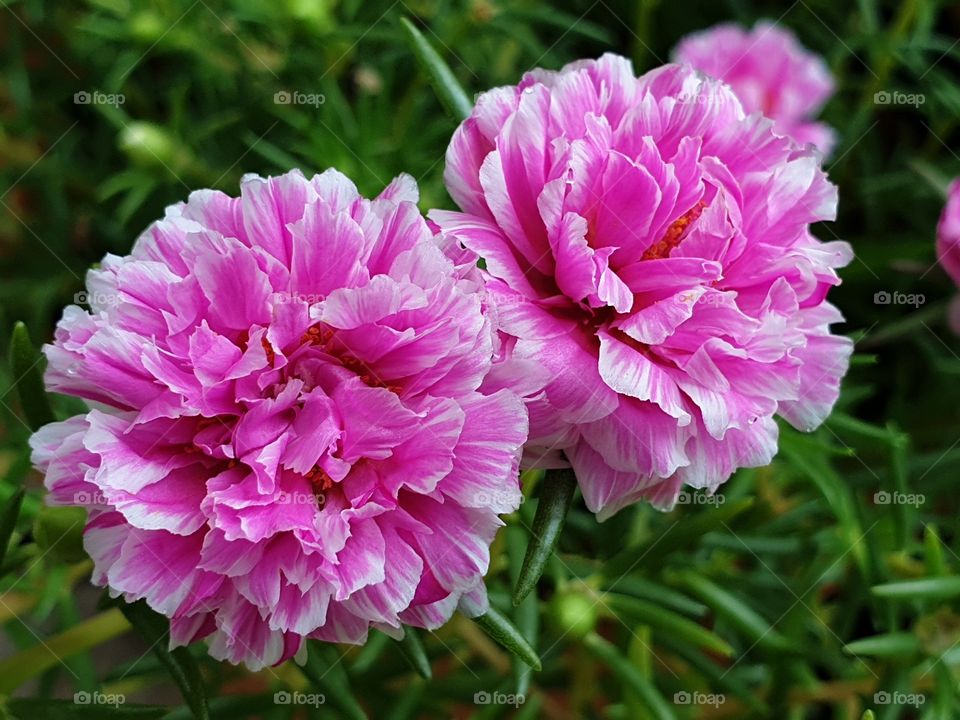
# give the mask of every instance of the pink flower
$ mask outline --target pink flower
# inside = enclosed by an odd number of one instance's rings
[[[94,581],[131,600],[142,598],[171,619],[171,640],[176,646],[207,636],[213,656],[257,668],[292,657],[307,637],[339,642],[363,643],[371,626],[402,635],[401,623],[432,628],[444,623],[458,606],[470,615],[485,611],[489,546],[505,514],[519,506],[518,465],[528,423],[523,402],[509,391],[478,391],[491,368],[494,337],[472,278],[441,252],[418,207],[414,180],[401,175],[374,201],[363,199],[348,179],[332,169],[309,180],[296,171],[274,178],[245,177],[239,199],[209,189],[193,193],[142,234],[129,257],[107,256],[86,282],[94,314],[69,306],[47,351],[49,389],[90,400],[90,413],[43,427],[32,439],[33,461],[46,476],[50,502],[88,507],[85,547],[95,563]]]
[[[956,283],[960,286],[960,178],[956,178],[949,186],[947,192],[947,200],[939,221],[937,228],[936,252],[941,266]],[[949,311],[949,324],[955,333],[960,334],[960,294],[952,300]]]
[[[848,339],[830,334],[829,326],[843,318],[824,298],[839,281],[834,269],[849,262],[853,253],[844,242],[820,243],[809,231],[809,223],[834,218],[837,189],[825,179],[815,151],[774,133],[771,121],[758,114],[747,117],[729,87],[686,66],[667,66],[636,79],[627,60],[607,54],[599,60],[575,63],[558,72],[533,71],[516,87],[499,88],[481,95],[471,116],[458,129],[447,152],[446,185],[463,212],[433,211],[430,216],[448,235],[484,258],[488,291],[497,302],[503,345],[512,360],[544,365],[552,379],[542,393],[529,393],[531,433],[527,462],[543,466],[573,465],[588,506],[602,519],[640,498],[669,509],[685,484],[712,492],[738,468],[768,464],[777,448],[776,414],[805,431],[817,427],[832,409],[853,346]]]
[[[689,64],[712,76],[725,81],[732,87],[748,113],[758,111],[776,121],[776,131],[792,136],[798,143],[812,143],[826,156],[830,156],[836,140],[835,133],[829,126],[811,120],[834,91],[833,80],[823,60],[803,47],[793,33],[768,22],[758,22],[750,32],[735,24],[724,24],[684,37],[672,54],[675,61]]]

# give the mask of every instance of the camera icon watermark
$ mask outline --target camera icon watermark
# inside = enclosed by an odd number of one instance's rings
[[[906,93],[894,90],[894,91],[881,90],[874,94],[874,103],[877,105],[905,105],[917,108],[925,103],[925,95],[920,93]]]
[[[510,694],[497,691],[492,692],[484,691],[478,691],[474,696],[473,701],[475,705],[507,705],[516,708],[525,702],[525,694]]]
[[[273,97],[274,103],[280,105],[305,105],[317,108],[325,103],[326,99],[324,94],[316,93],[307,93],[296,91],[281,90],[276,92]]]
[[[119,693],[105,693],[98,691],[89,692],[87,691],[79,691],[74,694],[73,699],[74,704],[87,706],[91,705],[98,706],[108,706],[118,708],[126,702],[125,694]]]
[[[873,502],[877,505],[909,505],[915,507],[919,507],[925,503],[925,495],[921,493],[905,493],[897,491],[891,492],[883,490],[876,492],[873,496]]]
[[[273,700],[275,705],[287,705],[316,707],[325,704],[326,699],[324,694],[320,693],[306,693],[298,691],[290,691],[283,690],[275,692]]]
[[[726,702],[725,695],[717,693],[704,693],[696,691],[692,692],[686,691],[679,691],[674,694],[673,699],[674,704],[679,705],[689,705],[710,706],[717,708]]]
[[[908,305],[916,308],[925,303],[925,295],[918,293],[905,293],[897,291],[892,292],[882,290],[875,293],[873,297],[874,304],[879,305]]]
[[[117,107],[125,103],[125,95],[121,93],[104,93],[98,90],[88,91],[82,90],[75,93],[73,97],[74,104],[79,105],[103,105]]]
[[[872,698],[875,705],[900,705],[918,708],[925,703],[926,699],[925,695],[918,693],[905,693],[897,691],[892,692],[884,691],[877,691]]]

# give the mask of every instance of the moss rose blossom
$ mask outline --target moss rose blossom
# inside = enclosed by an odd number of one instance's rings
[[[732,23],[724,23],[687,36],[678,45],[673,54],[674,61],[689,64],[712,76],[725,81],[732,87],[747,112],[760,112],[775,121],[777,131],[790,136],[799,143],[812,143],[826,156],[830,155],[836,142],[835,131],[826,124],[812,120],[834,91],[834,80],[822,58],[804,48],[792,32],[769,22],[758,22],[750,31]]]
[[[308,179],[296,171],[274,178],[244,177],[239,199],[212,190],[196,191],[143,233],[127,257],[108,256],[86,279],[92,312],[68,307],[46,352],[48,388],[89,400],[89,413],[43,427],[31,440],[34,464],[45,473],[50,502],[88,508],[85,548],[95,562],[94,581],[129,600],[141,599],[170,618],[172,645],[207,637],[213,656],[259,668],[296,655],[305,638],[362,643],[371,625],[398,634],[402,623],[432,628],[444,623],[458,606],[470,615],[484,611],[489,547],[504,514],[519,506],[518,464],[528,425],[524,403],[509,390],[480,390],[491,368],[494,336],[471,270],[449,259],[418,210],[413,179],[401,175],[374,200],[363,199],[346,176],[332,170]]]
[[[448,235],[484,259],[487,289],[497,302],[503,345],[515,360],[540,363],[551,379],[543,392],[529,394],[531,436],[526,461],[537,466],[573,466],[588,506],[602,519],[640,498],[669,509],[684,485],[713,491],[739,467],[767,465],[777,451],[777,414],[804,431],[816,428],[833,408],[853,343],[829,331],[843,317],[824,299],[853,253],[845,242],[820,242],[810,232],[810,223],[833,219],[838,195],[820,168],[818,152],[775,132],[773,122],[757,113],[748,116],[730,87],[687,66],[666,66],[636,78],[627,59],[608,54],[598,60],[573,63],[558,72],[532,71],[517,86],[494,89],[480,96],[471,116],[457,130],[447,152],[446,184],[460,211],[433,211],[429,216]]]

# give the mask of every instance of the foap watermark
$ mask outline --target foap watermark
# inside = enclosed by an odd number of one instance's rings
[[[325,103],[325,95],[318,93],[306,93],[296,90],[292,91],[282,90],[275,93],[273,97],[274,103],[280,105],[305,105],[317,108]]]
[[[925,495],[920,493],[905,493],[897,491],[892,492],[884,491],[879,491],[874,494],[873,499],[874,504],[879,505],[909,505],[915,507],[919,507],[925,503]]]
[[[708,104],[717,100],[709,93],[681,93],[676,97],[676,102],[680,104]]]
[[[306,693],[298,691],[289,691],[284,690],[275,692],[274,697],[274,705],[289,705],[318,707],[325,704],[325,695],[321,693]]]
[[[730,305],[732,301],[732,296],[725,292],[714,292],[688,291],[675,296],[676,302],[682,305],[713,305],[717,306]]]
[[[918,293],[905,293],[897,291],[892,292],[882,290],[875,293],[873,299],[875,305],[905,305],[912,306],[916,308],[925,303],[925,295]]]
[[[920,93],[907,93],[895,90],[893,91],[882,90],[875,93],[873,102],[877,105],[907,105],[917,108],[925,103],[925,95]]]
[[[326,295],[313,293],[305,293],[295,292],[279,291],[271,294],[271,299],[274,304],[281,304],[300,303],[308,305],[313,305],[321,302],[326,299]]]
[[[118,708],[126,702],[125,694],[119,693],[105,693],[98,691],[89,692],[87,691],[79,691],[74,694],[73,699],[74,704],[79,705],[109,706]]]
[[[81,506],[108,505],[112,504],[112,498],[108,495],[99,490],[84,490],[74,493],[73,498],[73,504]]]
[[[726,702],[725,695],[717,693],[704,693],[696,691],[692,692],[684,691],[679,691],[674,694],[673,701],[675,705],[689,705],[710,706],[717,708]]]
[[[505,491],[479,491],[474,496],[474,501],[477,506],[496,506],[513,505],[518,503],[522,504],[525,499],[523,495],[518,492],[513,493]]]
[[[508,705],[517,708],[525,702],[525,694],[510,694],[497,691],[492,692],[484,691],[478,691],[474,696],[474,705]]]
[[[720,494],[715,494],[711,495],[704,493],[691,492],[684,490],[679,493],[677,500],[677,505],[710,505],[719,506],[725,504],[725,497]]]
[[[74,104],[79,105],[104,105],[118,107],[125,103],[125,95],[121,93],[105,93],[98,90],[86,91],[88,90],[82,90],[75,93],[73,97]]]
[[[892,692],[882,691],[877,691],[872,698],[875,705],[892,705],[909,706],[918,708],[925,703],[926,699],[925,695],[918,693],[907,693],[896,691]]]
[[[84,290],[74,294],[74,303],[80,305],[87,305],[91,307],[96,307],[115,306],[120,304],[120,300],[119,295],[115,293],[91,292]]]
[[[321,492],[310,493],[298,492],[287,492],[283,491],[275,498],[275,503],[279,505],[317,505],[322,508],[325,504],[325,494]]]

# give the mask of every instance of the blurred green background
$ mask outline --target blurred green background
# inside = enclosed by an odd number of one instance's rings
[[[598,527],[578,499],[540,594],[514,611],[507,594],[523,553],[536,501],[536,477],[526,484],[531,497],[499,537],[489,581],[494,604],[510,614],[540,652],[546,669],[532,677],[462,618],[426,640],[434,678],[418,679],[382,635],[361,650],[327,648],[328,675],[310,680],[292,666],[254,675],[200,658],[214,717],[387,717],[708,718],[858,718],[869,707],[881,718],[960,718],[957,687],[960,646],[958,523],[960,456],[960,343],[946,324],[946,308],[958,290],[935,263],[934,234],[947,180],[960,173],[960,4],[922,0],[901,2],[810,0],[790,2],[611,0],[526,1],[190,0],[5,1],[0,9],[0,334],[4,345],[14,320],[25,320],[37,345],[48,340],[61,311],[82,289],[84,271],[108,252],[124,254],[146,225],[195,188],[215,187],[235,194],[241,174],[340,168],[367,193],[376,193],[402,170],[420,181],[423,208],[450,206],[442,184],[443,154],[456,122],[445,114],[405,42],[398,18],[412,17],[470,93],[517,81],[524,71],[612,51],[631,56],[639,73],[665,61],[682,35],[721,21],[777,20],[828,61],[839,87],[822,116],[839,131],[840,144],[825,166],[840,189],[840,219],[815,230],[822,239],[846,238],[858,254],[833,297],[859,347],[834,418],[810,437],[782,428],[781,454],[769,468],[741,472],[724,488],[722,505],[691,502],[664,516],[639,506]],[[120,717],[138,702],[157,705],[137,717],[189,717],[161,665],[86,585],[90,566],[68,552],[72,538],[45,540],[30,529],[43,498],[41,480],[29,471],[25,426],[6,365],[0,373],[0,501],[25,484],[29,492],[0,584],[0,675],[27,666],[19,696],[68,699],[11,702],[10,713],[23,717]],[[73,692],[121,692],[127,701],[116,708],[70,703]],[[324,705],[277,705],[275,691],[325,692]],[[876,103],[876,92],[922,95],[916,106]],[[880,292],[922,295],[916,306],[875,303]],[[482,703],[495,692],[524,695],[524,703]],[[14,692],[17,684],[0,680],[0,692]]]

